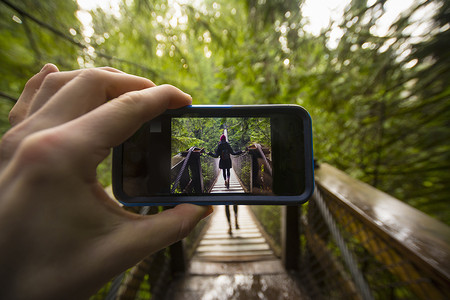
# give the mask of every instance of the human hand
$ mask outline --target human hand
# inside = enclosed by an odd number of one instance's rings
[[[86,298],[114,276],[130,267],[148,255],[185,237],[201,218],[211,212],[211,208],[185,204],[152,216],[142,216],[130,213],[121,208],[106,194],[96,178],[96,166],[110,154],[111,147],[118,145],[129,137],[145,122],[160,114],[168,108],[178,108],[192,103],[190,96],[169,85],[156,86],[150,80],[126,74],[111,68],[103,68],[61,72],[53,65],[49,64],[27,82],[22,94],[9,115],[13,128],[3,136],[0,146],[0,299],[75,299]]]

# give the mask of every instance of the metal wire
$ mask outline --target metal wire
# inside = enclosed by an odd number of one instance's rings
[[[359,269],[355,259],[352,254],[347,247],[342,235],[338,229],[336,224],[323,199],[323,197],[319,189],[316,187],[313,195],[313,199],[315,200],[322,215],[329,228],[332,235],[336,243],[342,254],[344,260],[352,276],[357,288],[365,300],[370,300],[374,299],[369,287],[362,274]]]
[[[191,147],[188,151],[188,152],[184,161],[181,169],[178,175],[177,176],[171,191],[171,193],[174,193],[178,185],[182,175],[184,172],[190,157],[190,156],[194,149],[194,147]]]

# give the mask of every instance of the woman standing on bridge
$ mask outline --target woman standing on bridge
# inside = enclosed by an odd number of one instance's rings
[[[229,188],[230,176],[230,170],[232,167],[231,155],[238,155],[243,153],[243,151],[234,152],[231,146],[227,141],[226,135],[222,134],[220,138],[220,141],[216,149],[215,153],[209,152],[208,155],[216,158],[220,156],[219,164],[219,168],[223,170],[223,176],[227,189]],[[230,212],[229,207],[230,206],[226,205],[225,209],[227,220],[229,225],[229,229],[228,233],[232,235],[232,229],[230,217]],[[234,205],[235,225],[236,229],[239,229],[238,220],[238,209],[237,205]]]
[[[216,149],[215,153],[210,152],[207,154],[215,158],[216,158],[220,156],[219,164],[219,168],[223,170],[223,176],[225,183],[226,187],[229,188],[230,170],[232,168],[231,155],[238,155],[243,153],[243,151],[240,151],[234,152],[231,146],[226,140],[226,137],[223,133],[220,138],[220,141]]]

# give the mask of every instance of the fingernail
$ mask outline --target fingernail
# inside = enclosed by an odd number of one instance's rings
[[[49,71],[49,70],[53,68],[54,70],[58,71],[58,69],[54,64],[48,63],[44,65],[40,71],[40,73]]]
[[[40,71],[40,72],[44,72],[45,70],[49,68],[49,64],[45,64]]]
[[[208,206],[208,210],[207,211],[204,215],[202,219],[206,218],[207,217],[213,213],[214,211],[214,210],[213,206],[209,205],[211,206]]]

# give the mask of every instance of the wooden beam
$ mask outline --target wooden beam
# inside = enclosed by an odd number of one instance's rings
[[[290,270],[295,271],[299,269],[300,245],[299,219],[300,215],[300,206],[283,206],[282,209],[281,219],[282,251],[282,263],[286,270]]]

